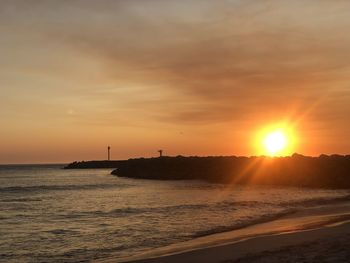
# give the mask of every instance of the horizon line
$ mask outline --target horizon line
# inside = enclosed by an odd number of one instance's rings
[[[291,157],[294,155],[300,155],[306,157],[311,157],[332,156],[350,156],[350,152],[349,154],[337,154],[339,153],[326,154],[322,153],[316,156],[317,155],[307,155],[301,154],[296,152],[290,155],[277,156],[259,155],[252,155],[248,156],[240,155],[208,155],[204,156],[198,155],[166,155],[161,157],[245,157],[249,158],[256,157],[280,158],[287,157]],[[40,163],[42,162],[14,163],[0,163],[0,166],[10,166],[17,165],[21,166],[32,165],[66,165],[75,162],[81,162],[102,161],[109,161],[111,162],[116,161],[120,161],[132,159],[136,159],[143,158],[147,159],[154,158],[159,158],[159,156],[155,156],[153,157],[132,157],[123,159],[113,160],[99,159],[101,160],[95,159],[97,160],[82,160],[78,161],[76,160],[68,162],[51,162],[45,163],[47,162]]]

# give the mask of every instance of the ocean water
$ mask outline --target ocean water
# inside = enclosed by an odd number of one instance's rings
[[[325,190],[260,186],[231,186],[195,181],[157,181],[120,178],[110,175],[111,169],[93,170],[64,170],[58,165],[24,165],[22,166],[0,166],[0,262],[87,262],[93,260],[113,257],[120,259],[159,247],[174,243],[192,239],[197,237],[234,229],[274,219],[297,210],[318,205],[330,204],[349,195],[349,190]]]

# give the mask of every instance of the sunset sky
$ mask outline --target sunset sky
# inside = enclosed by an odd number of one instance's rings
[[[159,148],[169,155],[258,155],[253,142],[259,129],[282,122],[291,127],[298,141],[294,151],[307,155],[332,154],[350,154],[350,0],[307,0],[303,1],[223,0],[173,1],[169,0],[87,1],[58,1],[0,0],[0,163],[67,162],[76,160],[105,159],[107,146],[112,145],[112,159],[156,156]]]

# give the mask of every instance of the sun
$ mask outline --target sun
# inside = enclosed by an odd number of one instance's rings
[[[288,142],[287,138],[283,131],[277,130],[267,134],[263,141],[263,144],[268,155],[273,156],[277,155],[283,151],[286,147]]]
[[[254,143],[257,154],[261,155],[272,156],[287,156],[293,154],[299,141],[297,138],[295,131],[295,125],[289,122],[281,122],[277,123],[274,123],[263,126],[259,129],[255,135]]]

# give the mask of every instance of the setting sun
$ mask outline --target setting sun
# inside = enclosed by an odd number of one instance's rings
[[[278,130],[271,133],[266,136],[263,142],[267,152],[270,155],[275,155],[283,151],[286,146],[288,142],[286,137],[284,133],[281,131]]]
[[[281,122],[273,124],[267,125],[262,128],[257,132],[254,143],[256,148],[256,152],[260,155],[275,156],[285,156],[293,154],[295,150],[297,138],[296,134],[291,123],[287,122]]]

